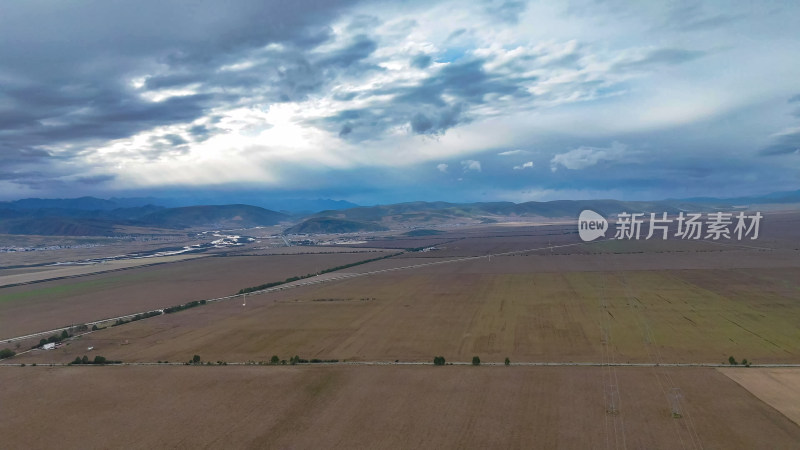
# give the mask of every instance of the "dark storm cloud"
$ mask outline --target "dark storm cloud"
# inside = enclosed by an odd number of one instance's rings
[[[339,134],[340,137],[343,137],[351,133],[352,131],[352,127],[348,124],[344,124],[341,128]]]
[[[333,38],[329,23],[350,1],[321,2],[316,0],[285,2],[240,1],[231,6],[212,1],[136,2],[79,1],[55,4],[45,1],[5,2],[0,13],[0,139],[3,145],[0,162],[46,160],[50,154],[40,147],[60,148],[59,158],[69,158],[89,143],[128,137],[157,126],[188,123],[207,114],[210,109],[253,98],[257,101],[286,101],[302,98],[324,86],[326,69],[352,66],[375,50],[377,43],[362,35],[323,61],[311,62],[303,54]],[[194,95],[173,96],[157,103],[147,100],[140,94],[161,89],[180,89],[197,88]],[[224,71],[220,68],[254,56],[257,63],[247,70]],[[211,129],[194,127],[189,133],[197,141],[209,138]],[[186,139],[175,134],[165,141],[174,148],[186,144]],[[130,81],[143,77],[144,85],[137,90]],[[273,51],[262,50],[272,43],[279,44]]]
[[[454,62],[442,67],[416,85],[381,88],[361,93],[360,97],[379,96],[390,96],[391,100],[382,101],[367,108],[353,109],[340,111],[322,121],[323,126],[339,130],[339,135],[354,140],[372,139],[388,128],[405,124],[416,134],[439,135],[453,127],[470,121],[468,113],[470,106],[486,104],[489,96],[508,96],[515,99],[528,99],[533,96],[524,88],[523,83],[535,81],[536,77],[520,77],[487,72],[484,68],[485,59],[472,59],[462,62]]]
[[[168,134],[163,137],[165,138],[169,143],[176,146],[179,145],[187,144],[189,142],[180,136],[175,134]]]
[[[154,135],[147,138],[147,145],[141,145],[137,150],[140,156],[150,160],[155,160],[174,157],[188,154],[190,148],[187,141],[176,135],[172,134],[158,136]]]
[[[469,120],[462,117],[463,104],[456,104],[451,107],[442,109],[432,114],[428,114],[418,113],[413,116],[411,122],[412,131],[418,134],[430,134],[435,135],[444,133],[447,129],[451,128],[460,123],[466,122]]]
[[[199,91],[216,91],[214,104],[247,102],[266,104],[306,100],[310,94],[319,92],[336,80],[339,73],[350,71],[361,74],[380,69],[376,66],[362,63],[377,49],[377,42],[365,35],[358,35],[351,38],[339,49],[317,54],[306,52],[291,43],[286,43],[280,48],[247,50],[237,60],[227,61],[232,68],[240,61],[244,61],[247,67],[226,69],[228,65],[214,64],[194,68],[187,72],[147,78],[146,87],[180,89],[195,89]],[[227,97],[221,97],[220,90],[228,93]]]
[[[428,55],[424,54],[418,54],[411,59],[411,66],[420,69],[425,69],[430,65],[432,61],[432,57]]]
[[[116,175],[110,174],[105,174],[101,175],[87,176],[77,178],[76,181],[81,184],[86,185],[96,185],[108,182],[114,180],[116,177]]]
[[[67,184],[62,180],[50,178],[30,178],[22,177],[11,181],[17,185],[26,187],[33,190],[61,190],[67,188]]]
[[[49,14],[40,14],[47,5],[36,0],[4,7],[0,20],[0,126],[5,144],[13,149],[0,158],[47,159],[48,153],[36,151],[43,146],[62,147],[58,157],[66,160],[85,146],[128,137],[161,126],[187,124],[184,134],[152,141],[140,151],[148,159],[185,153],[187,141],[201,142],[221,131],[205,125],[188,125],[217,107],[245,102],[264,104],[304,100],[334,82],[339,72],[359,75],[382,69],[367,62],[379,45],[370,35],[381,20],[364,14],[350,19],[347,30],[357,33],[335,44],[336,49],[315,53],[314,48],[335,39],[329,22],[348,2],[273,2],[265,6],[257,1],[241,1],[234,7],[222,7],[216,2],[161,3],[150,1],[120,5],[96,1],[72,2]],[[329,118],[340,135],[359,140],[399,124],[408,124],[415,134],[439,134],[467,120],[470,105],[484,104],[486,95],[528,96],[516,80],[484,72],[482,59],[448,64],[415,87],[383,88],[396,100],[348,116],[347,110]],[[493,15],[512,23],[525,7],[522,2],[509,1],[493,4]],[[154,103],[141,95],[162,90],[190,91]],[[420,69],[430,68],[432,56],[418,53],[410,63]],[[380,95],[381,91],[336,94],[342,100]],[[417,26],[412,19],[405,26]]]
[[[15,163],[28,163],[52,157],[52,154],[46,150],[35,148],[27,148],[13,147],[5,143],[0,143],[0,163],[7,167],[9,165]]]
[[[16,180],[38,178],[40,178],[44,175],[40,172],[35,172],[13,171],[0,171],[0,180]]]
[[[203,142],[210,138],[213,133],[212,129],[204,125],[198,125],[190,127],[187,131],[192,138],[194,142]]]
[[[319,22],[327,22],[346,2],[323,2],[312,0],[285,2],[238,1],[233,5],[223,5],[214,1],[185,1],[161,2],[152,0],[135,2],[77,1],[55,7],[50,1],[5,2],[0,19],[0,33],[7,44],[0,47],[0,56],[10,66],[38,75],[43,65],[59,69],[50,75],[59,80],[64,72],[80,72],[88,66],[101,67],[112,61],[128,69],[134,64],[141,64],[143,59],[160,58],[161,62],[182,63],[209,61],[273,42],[290,42],[298,46],[316,46]]]
[[[346,68],[366,58],[377,49],[377,43],[365,35],[359,35],[354,37],[353,42],[345,48],[331,53],[321,60],[318,64],[322,67],[328,66]]]
[[[792,154],[800,155],[800,131],[782,135],[777,138],[774,143],[761,149],[759,153],[762,155],[770,156]]]
[[[206,107],[210,105],[215,96],[209,95],[195,95],[170,98],[162,102],[152,103],[122,92],[94,97],[88,97],[71,111],[69,107],[65,107],[64,116],[56,116],[57,122],[53,124],[46,124],[47,114],[45,108],[41,108],[43,118],[7,131],[5,138],[7,142],[13,145],[26,147],[88,141],[96,139],[119,139],[156,126],[187,122],[202,116]],[[39,110],[36,106],[31,105],[31,110]]]
[[[488,94],[513,95],[518,98],[526,98],[531,96],[521,86],[520,82],[536,80],[532,77],[520,78],[491,74],[485,71],[483,67],[485,60],[481,59],[449,64],[418,86],[410,89],[399,97],[403,100],[423,103],[428,102],[439,105],[444,105],[443,95],[448,94],[471,103],[480,104],[485,102],[484,96]]]

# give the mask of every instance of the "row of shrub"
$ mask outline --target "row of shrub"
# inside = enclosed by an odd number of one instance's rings
[[[171,307],[164,308],[163,312],[166,314],[177,312],[206,304],[208,302],[205,300],[201,300],[199,301],[192,301],[184,304]]]
[[[433,360],[433,364],[437,366],[441,366],[446,364],[445,358],[442,356],[435,356]],[[474,356],[472,359],[472,365],[479,366],[481,363],[479,356]],[[510,359],[506,356],[504,363],[506,366],[510,366]]]
[[[111,326],[118,326],[137,321],[165,314],[169,314],[207,304],[207,300],[201,300],[197,301],[193,301],[178,305],[164,308],[163,310],[156,310],[137,314],[129,319],[117,319]],[[93,324],[92,331],[103,329],[96,327],[98,326]]]
[[[751,363],[747,359],[743,359],[740,364],[737,360],[733,357],[735,356],[730,356],[728,360],[729,364],[732,365],[742,365],[746,367],[750,367]]]
[[[239,295],[264,290],[284,284],[320,275],[345,269],[364,264],[389,258],[400,254],[402,253],[395,253],[383,256],[338,266],[322,270],[316,273],[298,276],[289,277],[282,281],[277,281],[263,284],[256,286],[241,289],[236,293]]]
[[[136,321],[152,317],[157,316],[162,314],[162,312],[158,310],[137,314],[128,320],[124,319],[117,319],[112,326],[117,326]],[[96,330],[96,324],[93,328],[93,330]]]
[[[116,364],[121,364],[123,361],[118,361],[108,360],[104,357],[99,355],[95,356],[93,360],[91,360],[85,355],[82,357],[76,357],[75,360],[68,364],[73,365],[93,365]]]
[[[60,334],[54,334],[45,339],[46,338],[41,339],[38,344],[35,345],[31,348],[40,348],[49,343],[58,343],[69,338],[73,336],[75,332],[85,332],[89,330],[88,325],[84,324],[77,325],[73,325],[67,329],[62,330]],[[94,331],[98,329],[96,325],[93,325],[92,330]]]
[[[257,362],[255,361],[247,361],[244,365],[285,365],[308,364],[331,363],[338,363],[339,359],[320,359],[314,358],[309,360],[301,358],[296,355],[290,358],[288,361],[284,359],[280,359],[277,355],[273,355],[268,362],[262,361]],[[212,361],[203,362],[200,355],[195,354],[189,361],[184,364],[189,365],[213,365]],[[217,360],[216,365],[227,365],[227,362]],[[157,362],[162,363],[162,360]]]
[[[249,361],[245,364],[254,365],[284,365],[288,364],[292,365],[301,364],[333,363],[337,363],[340,361],[337,359],[320,359],[314,358],[309,360],[301,358],[296,355],[290,358],[288,361],[284,359],[280,359],[277,355],[273,355],[268,362],[261,361],[257,363],[254,361]]]

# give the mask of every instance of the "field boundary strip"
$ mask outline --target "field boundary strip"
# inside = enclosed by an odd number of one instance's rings
[[[616,363],[594,362],[514,362],[507,365],[502,362],[481,362],[480,366],[499,367],[604,367],[626,367],[643,368],[662,367],[685,368],[729,368],[747,370],[747,367],[739,367],[718,363]],[[435,366],[434,362],[421,361],[340,361],[338,362],[304,362],[293,364],[299,366]],[[120,363],[99,364],[96,366],[184,366],[188,364],[184,362],[124,362]],[[285,367],[292,364],[261,364],[253,362],[225,362],[224,365],[229,366]],[[753,364],[749,368],[800,368],[800,364]],[[457,361],[455,362],[447,362],[446,366],[473,366],[472,361]],[[36,366],[59,367],[72,365],[69,363],[36,363]],[[18,367],[23,363],[0,363],[0,367]],[[221,365],[216,363],[208,364],[200,363],[191,365],[213,367]],[[25,364],[30,367],[33,364]]]

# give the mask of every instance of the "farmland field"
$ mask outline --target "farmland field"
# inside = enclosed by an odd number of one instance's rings
[[[593,448],[792,448],[800,438],[791,400],[778,405],[785,380],[796,380],[795,368],[765,376],[765,368],[711,368],[728,364],[729,356],[755,364],[800,364],[800,250],[789,244],[794,229],[787,224],[757,245],[695,241],[622,241],[576,242],[576,236],[530,226],[449,231],[432,237],[372,240],[364,250],[381,244],[385,251],[362,251],[357,247],[336,247],[340,251],[361,253],[312,254],[318,247],[285,247],[287,254],[255,255],[263,250],[246,249],[235,256],[219,256],[0,289],[0,328],[7,337],[62,325],[67,316],[82,321],[232,294],[239,289],[394,253],[407,244],[438,241],[437,250],[415,251],[284,285],[283,289],[226,300],[76,336],[54,350],[30,350],[2,362],[25,366],[0,366],[0,378],[17,410],[0,418],[1,431],[11,440],[51,447],[54,434],[35,434],[20,424],[32,419],[58,422],[57,429],[74,431],[63,442],[66,447],[113,445],[129,447],[322,447]],[[124,361],[120,367],[59,367],[85,355]],[[329,364],[267,365],[272,356],[337,361]],[[97,416],[97,425],[116,432],[95,437],[75,421],[91,414]],[[78,402],[88,409],[72,418],[56,420],[55,412]],[[454,365],[433,368],[430,361],[438,354]],[[194,354],[213,367],[186,366]],[[484,367],[470,367],[473,356],[479,356]],[[55,399],[44,408],[35,398]]]
[[[730,355],[761,363],[792,363],[800,360],[800,332],[794,318],[800,316],[800,303],[796,302],[800,268],[690,271],[629,271],[511,274],[428,274],[425,267],[404,272],[391,272],[251,297],[246,307],[234,300],[98,332],[81,338],[81,348],[66,346],[54,352],[39,352],[27,356],[32,362],[55,358],[62,362],[72,361],[84,345],[102,349],[105,356],[126,361],[184,360],[196,352],[215,360],[264,360],[274,353],[327,359],[428,361],[434,352],[463,362],[476,354],[490,361],[501,361],[507,356],[519,361],[602,361],[605,345],[610,345],[617,362],[639,362],[724,363]],[[778,287],[773,283],[776,277],[786,281]]]
[[[795,423],[800,425],[800,370],[793,368],[765,368],[761,369],[739,370],[725,369],[720,371],[762,400],[782,413]]]
[[[660,375],[649,369],[617,369],[620,402],[616,415],[605,412],[603,368],[546,367],[401,367],[397,366],[177,367],[129,367],[7,368],[0,372],[5,401],[14,408],[0,408],[0,425],[4,446],[49,448],[108,447],[141,448],[251,447],[258,448],[583,448],[793,448],[800,439],[800,427],[713,369],[669,369]],[[670,416],[669,386],[659,385],[659,375],[681,386],[680,419]],[[31,417],[49,425],[46,434],[28,422]]]
[[[337,266],[382,256],[381,252],[304,255],[209,257],[148,267],[132,268],[127,270],[4,288],[0,289],[0,337],[10,337],[68,325],[181,304],[188,301],[205,299],[234,294],[242,288],[315,272]]]

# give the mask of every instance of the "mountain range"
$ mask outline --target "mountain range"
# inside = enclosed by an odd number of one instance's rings
[[[489,223],[517,218],[575,218],[583,209],[591,209],[607,217],[622,212],[636,213],[661,212],[676,214],[682,211],[698,211],[731,210],[761,204],[789,204],[800,203],[800,190],[753,197],[723,199],[713,198],[672,199],[657,201],[582,200],[565,200],[517,203],[507,202],[452,203],[446,202],[414,202],[369,206],[355,206],[351,203],[332,200],[315,200],[308,203],[338,207],[308,214],[292,214],[244,204],[183,206],[170,208],[154,204],[160,200],[153,198],[119,198],[103,199],[87,197],[71,199],[26,199],[9,202],[0,202],[0,233],[74,236],[117,235],[122,233],[120,227],[131,226],[178,230],[194,228],[242,228],[286,224],[285,232],[294,234],[341,233],[385,230],[394,226],[411,227],[434,225],[450,222],[469,223]]]
[[[125,208],[107,209],[112,205],[100,199],[84,198],[66,200],[62,202],[23,202],[23,207],[14,208],[0,203],[0,233],[11,234],[76,236],[110,236],[124,234],[120,227],[128,226],[179,230],[191,228],[245,228],[259,226],[270,226],[292,219],[289,215],[249,205],[211,205],[168,208],[150,205]],[[98,209],[89,209],[93,204]],[[43,206],[38,208],[31,205]]]

